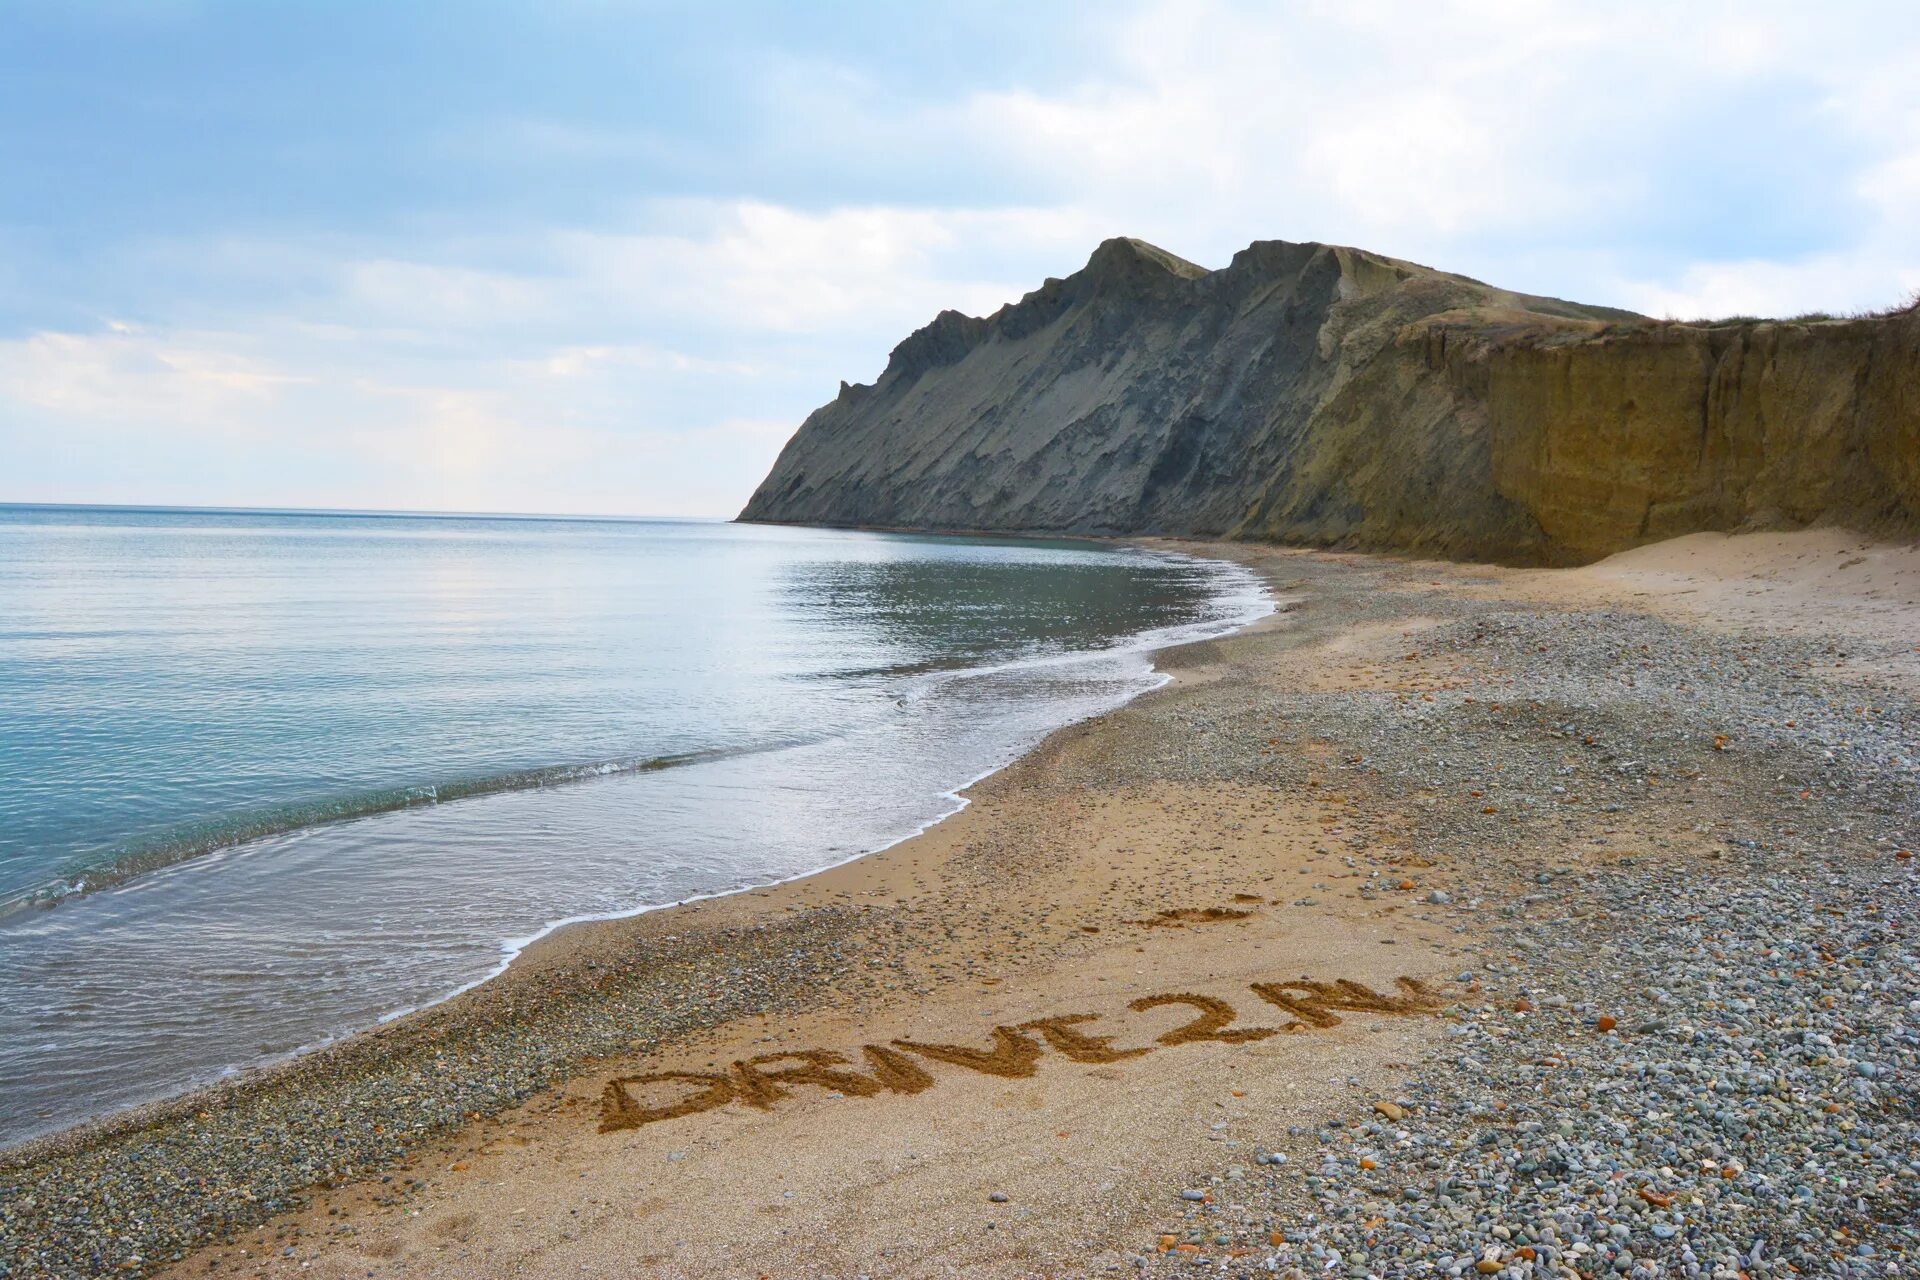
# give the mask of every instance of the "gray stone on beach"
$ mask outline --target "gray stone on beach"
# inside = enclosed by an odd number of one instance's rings
[[[1375,692],[1293,711],[1298,727],[1337,744],[1364,742],[1371,788],[1406,787],[1417,848],[1460,874],[1448,892],[1508,910],[1463,920],[1494,961],[1454,979],[1485,984],[1402,1091],[1417,1106],[1400,1126],[1422,1158],[1395,1157],[1395,1187],[1352,1175],[1363,1144],[1377,1143],[1357,1101],[1352,1114],[1284,1142],[1296,1156],[1311,1150],[1326,1176],[1269,1175],[1270,1199],[1254,1215],[1290,1224],[1277,1246],[1257,1220],[1233,1236],[1248,1275],[1336,1270],[1375,1277],[1624,1275],[1774,1280],[1797,1274],[1887,1275],[1887,1258],[1920,1252],[1920,1103],[1911,1082],[1920,1063],[1920,937],[1900,924],[1920,917],[1920,874],[1892,851],[1920,848],[1920,709],[1911,693],[1877,684],[1869,694],[1824,683],[1821,642],[1712,633],[1621,611],[1555,615],[1510,609],[1475,622],[1469,614],[1421,643],[1466,665],[1502,634],[1500,676],[1549,711],[1495,735],[1474,728],[1472,706],[1407,707]],[[1497,825],[1417,799],[1461,776],[1435,760],[1471,762],[1471,781],[1497,776],[1508,790],[1551,777],[1600,830],[1564,837],[1548,815]],[[1627,773],[1562,775],[1569,722],[1636,764]],[[1716,752],[1701,724],[1738,735],[1741,752]],[[1552,850],[1553,871],[1526,864]],[[1170,1275],[1187,1263],[1155,1258]]]

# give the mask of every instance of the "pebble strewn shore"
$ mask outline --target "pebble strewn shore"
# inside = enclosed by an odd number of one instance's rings
[[[520,1104],[600,1057],[632,1051],[748,1013],[803,1006],[833,982],[847,981],[847,914],[829,909],[717,936],[664,936],[642,953],[580,961],[503,979],[395,1025],[213,1089],[24,1147],[0,1160],[0,1278],[69,1277],[140,1273],[307,1202],[309,1192],[394,1170],[389,1199],[423,1192],[427,1180],[408,1177],[415,1154],[473,1120]]]
[[[1920,713],[1893,685],[1859,671],[1908,652],[1911,638],[1875,645],[1722,635],[1620,611],[1482,611],[1444,604],[1459,619],[1408,639],[1409,663],[1433,663],[1426,691],[1328,693],[1279,698],[1264,712],[1309,723],[1344,755],[1349,782],[1414,819],[1407,843],[1449,871],[1413,882],[1356,836],[1351,863],[1373,871],[1375,891],[1477,938],[1480,961],[1455,978],[1446,1048],[1395,1098],[1362,1097],[1318,1126],[1232,1134],[1236,1161],[1169,1187],[1163,1234],[1129,1260],[1141,1273],[1311,1276],[1690,1277],[1754,1280],[1796,1275],[1891,1276],[1920,1271],[1920,749]]]
[[[1513,936],[1551,935],[1552,962],[1490,963],[1455,1008],[1446,1060],[1399,1096],[1332,1118],[1318,1132],[1291,1134],[1213,1184],[1214,1200],[1169,1230],[1183,1265],[1352,1275],[1657,1276],[1905,1275],[1920,1258],[1920,1119],[1911,1085],[1920,1066],[1920,961],[1909,935],[1920,897],[1904,864],[1862,867],[1818,863],[1786,873],[1753,856],[1717,865],[1714,874],[1609,867],[1555,893],[1555,911],[1582,902],[1624,928],[1554,919]],[[1285,1170],[1256,1195],[1258,1165]]]

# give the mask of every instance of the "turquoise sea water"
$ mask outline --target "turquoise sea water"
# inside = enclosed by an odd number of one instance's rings
[[[1105,711],[1153,684],[1152,648],[1243,624],[1268,608],[1252,577],[1228,565],[1090,544],[920,537],[698,523],[0,507],[0,1143],[294,1051],[484,978],[527,939],[562,919],[627,911],[798,874],[892,842],[953,810],[952,792],[1071,720]]]

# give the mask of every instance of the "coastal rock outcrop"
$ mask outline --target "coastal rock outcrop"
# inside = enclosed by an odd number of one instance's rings
[[[1683,324],[1499,289],[1474,280],[1347,247],[1263,240],[1211,272],[1135,239],[1105,241],[1082,269],[980,319],[946,311],[901,343],[874,385],[852,385],[807,418],[740,516],[747,521],[928,529],[1201,535],[1387,549],[1527,563],[1573,563],[1681,532],[1841,522],[1878,530],[1920,526],[1920,309],[1860,319]]]

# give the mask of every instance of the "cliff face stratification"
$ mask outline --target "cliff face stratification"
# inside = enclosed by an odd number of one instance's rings
[[[849,386],[805,421],[741,515],[742,520],[897,528],[1207,535],[1389,549],[1520,562],[1571,563],[1686,531],[1837,521],[1880,530],[1920,526],[1920,311],[1864,320],[1689,326],[1524,294],[1350,248],[1259,241],[1213,272],[1135,240],[1103,243],[1084,269],[982,319],[947,311],[899,345],[875,385]]]

